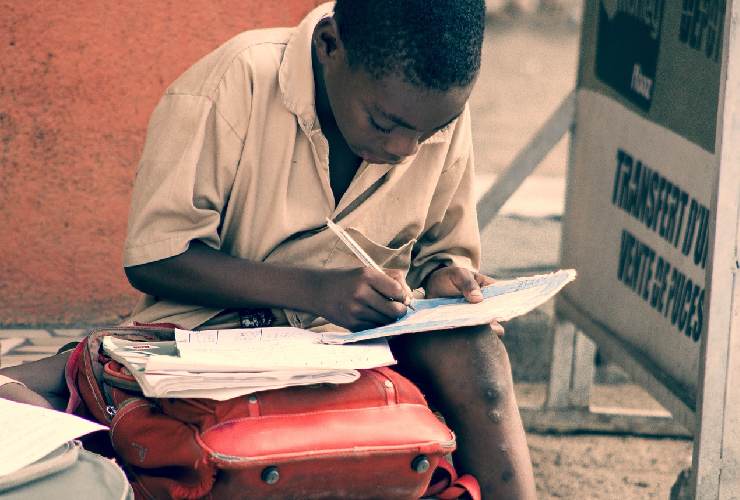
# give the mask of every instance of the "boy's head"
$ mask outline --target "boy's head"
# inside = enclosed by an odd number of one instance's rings
[[[336,0],[334,17],[346,54],[349,65],[356,69],[362,68],[377,79],[393,74],[402,76],[406,82],[429,90],[446,91],[453,87],[464,87],[473,82],[479,70],[484,29],[485,9],[484,0]]]
[[[343,136],[354,153],[373,163],[396,163],[415,152],[419,144],[452,121],[461,113],[468,98],[479,70],[485,21],[485,0],[336,0],[333,17],[321,21],[314,32],[316,53],[322,69],[321,74],[332,113]]]

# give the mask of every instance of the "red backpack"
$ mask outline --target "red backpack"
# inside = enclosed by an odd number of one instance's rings
[[[112,335],[128,340],[155,341],[174,340],[174,328],[162,326],[133,326],[93,330],[71,355],[65,373],[71,395],[68,410],[108,425],[113,454],[125,468],[138,499],[198,499],[202,498],[311,499],[408,499],[431,495],[445,499],[467,494],[474,499],[480,498],[479,486],[472,476],[458,477],[444,457],[455,449],[455,435],[428,407],[422,394],[412,382],[387,367],[360,371],[362,377],[350,384],[321,384],[266,391],[221,402],[205,399],[145,398],[136,382],[123,366],[107,357],[101,349],[103,336]]]

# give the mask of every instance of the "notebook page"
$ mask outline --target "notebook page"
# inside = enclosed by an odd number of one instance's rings
[[[0,397],[0,476],[12,473],[44,457],[63,444],[78,437],[95,431],[108,429],[107,427],[83,419],[76,416],[48,409],[15,402]]]
[[[343,344],[408,333],[421,332],[486,324],[492,321],[505,321],[526,313],[541,305],[551,298],[576,276],[576,271],[569,269],[546,274],[499,281],[482,289],[484,301],[476,304],[469,303],[462,297],[449,298],[421,299],[413,302],[416,311],[409,310],[406,315],[395,322],[385,326],[358,332],[346,333],[323,333],[322,342],[334,344]]]

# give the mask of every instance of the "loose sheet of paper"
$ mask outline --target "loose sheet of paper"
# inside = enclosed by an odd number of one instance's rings
[[[334,370],[370,368],[394,364],[395,360],[385,339],[380,339],[360,345],[329,345],[321,343],[321,334],[291,327],[272,327],[268,328],[190,331],[176,329],[176,342],[180,357],[151,356],[147,364],[147,372],[162,370],[174,370],[224,372],[239,370],[265,370],[314,369]]]
[[[179,353],[191,351],[196,352],[217,351],[237,349],[246,350],[262,348],[280,348],[284,346],[289,346],[313,344],[320,344],[322,335],[310,331],[292,327],[267,327],[265,328],[252,328],[192,331],[179,329],[175,329],[175,340]]]
[[[0,398],[0,476],[12,473],[44,457],[66,442],[86,434],[100,430],[104,430],[108,427],[82,419],[76,416],[44,408],[23,404]]]
[[[575,270],[569,269],[546,274],[499,281],[482,289],[484,300],[476,304],[469,303],[463,298],[420,299],[413,302],[416,312],[410,310],[396,322],[382,327],[351,333],[322,333],[322,342],[330,344],[343,344],[409,333],[446,329],[485,324],[494,321],[505,321],[531,311],[551,298],[576,276]]]

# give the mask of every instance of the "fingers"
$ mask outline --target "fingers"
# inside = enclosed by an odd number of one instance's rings
[[[449,297],[463,295],[468,302],[475,303],[481,302],[484,298],[480,288],[495,283],[494,279],[482,274],[461,267],[453,266],[448,266],[434,272],[427,281],[426,288],[427,298],[440,297]]]
[[[385,269],[384,271],[385,275],[393,280],[401,288],[396,288],[395,294],[399,293],[404,296],[411,294],[411,290],[406,281],[406,276],[404,272],[400,270],[396,269]],[[393,298],[397,298],[394,295]]]
[[[406,274],[404,271],[396,269],[384,269],[386,275],[390,277],[400,284],[405,294],[411,294],[412,292],[411,288],[408,285],[406,281]]]
[[[396,318],[390,318],[368,306],[365,306],[359,310],[353,316],[353,322],[349,326],[352,331],[358,331],[373,328],[387,324]]]
[[[410,292],[407,285],[405,285],[405,279],[400,271],[396,270],[388,270],[383,273],[375,272],[377,271],[367,270],[368,276],[368,283],[380,294],[389,299],[402,302]]]
[[[370,287],[366,286],[356,291],[344,301],[339,304],[338,317],[332,318],[327,318],[353,331],[358,331],[367,329],[390,323],[398,318],[400,314],[393,308],[393,304],[402,309],[406,309],[403,305],[391,301],[383,297]]]
[[[462,277],[462,281],[460,285],[460,289],[462,293],[469,302],[475,303],[481,302],[484,298],[483,294],[480,288],[495,283],[494,279],[481,273],[473,272],[467,272],[465,276]]]
[[[469,303],[480,303],[483,299],[483,295],[480,289],[480,286],[472,272],[468,270],[460,268],[460,272],[457,273],[453,279],[457,287]]]
[[[363,272],[365,276],[365,285],[357,289],[354,299],[356,310],[351,313],[360,320],[372,321],[378,324],[386,324],[397,319],[406,312],[406,307],[403,303],[405,295],[402,285],[395,279],[385,274],[367,268]]]
[[[382,320],[378,322],[384,324],[394,321],[406,313],[407,307],[404,305],[402,300],[392,300],[384,295],[374,291],[365,298],[365,305],[370,308],[376,313],[382,316]]]
[[[474,273],[476,282],[478,283],[480,287],[488,286],[489,285],[494,284],[496,280],[490,277],[480,273]]]
[[[492,321],[489,325],[493,332],[494,333],[499,337],[503,336],[505,332],[504,328],[501,324],[496,321]]]
[[[385,273],[399,283],[403,289],[404,298],[403,303],[408,306],[413,298],[413,293],[411,289],[406,281],[406,274],[404,271],[396,269],[384,269]]]
[[[350,268],[348,269],[326,270],[321,275],[326,281],[317,288],[321,291],[314,311],[332,323],[355,331],[367,329],[390,323],[397,320],[407,312],[406,306],[402,303],[404,296],[403,286],[395,279],[381,271],[377,271],[370,268]]]

